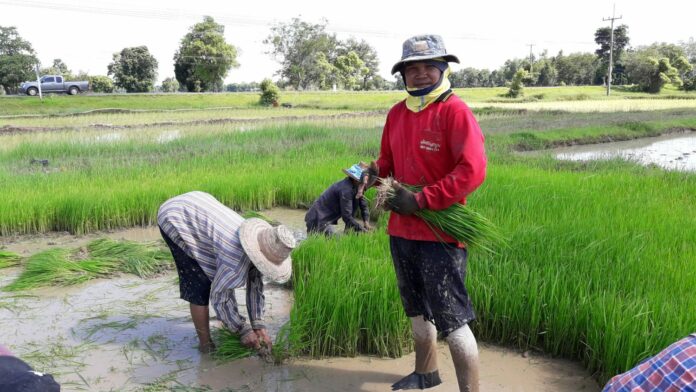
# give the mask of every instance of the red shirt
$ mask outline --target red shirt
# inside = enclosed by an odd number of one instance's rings
[[[404,101],[395,105],[388,114],[382,137],[380,155],[377,161],[380,177],[392,176],[398,181],[406,184],[424,186],[421,192],[416,193],[416,199],[420,207],[435,210],[444,209],[457,202],[465,203],[467,196],[480,186],[486,175],[486,158],[484,148],[484,137],[476,120],[468,106],[458,96],[452,95],[444,101],[432,103],[421,112],[415,113],[407,109]],[[393,236],[414,240],[439,241],[440,239],[423,220],[413,215],[407,216],[392,212],[388,226],[388,233]],[[438,235],[447,242],[454,243],[458,241],[438,230]]]

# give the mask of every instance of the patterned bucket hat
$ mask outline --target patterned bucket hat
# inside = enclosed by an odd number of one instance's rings
[[[448,62],[460,63],[459,59],[454,55],[447,53],[442,37],[438,35],[432,35],[420,35],[412,37],[404,41],[402,48],[402,55],[401,60],[394,65],[391,70],[392,75],[399,72],[404,64],[408,62],[425,60],[437,58],[443,58]]]

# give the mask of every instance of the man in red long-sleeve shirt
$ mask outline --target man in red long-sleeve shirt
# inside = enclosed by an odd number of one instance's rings
[[[391,251],[402,301],[406,314],[411,318],[416,350],[415,371],[393,385],[393,389],[425,389],[441,384],[437,364],[436,335],[438,331],[447,339],[457,374],[460,391],[478,391],[478,353],[476,341],[467,323],[476,319],[465,285],[467,251],[465,246],[446,234],[430,227],[413,213],[421,209],[442,210],[456,203],[465,203],[467,196],[480,186],[485,177],[486,163],[483,135],[470,109],[450,89],[448,62],[459,62],[457,57],[446,52],[442,38],[436,35],[414,36],[403,43],[402,59],[393,66],[392,73],[401,72],[409,95],[389,111],[383,132],[379,159],[370,167],[381,177],[392,176],[400,183],[422,186],[422,190],[415,194],[401,187],[390,205],[392,212],[388,226]]]

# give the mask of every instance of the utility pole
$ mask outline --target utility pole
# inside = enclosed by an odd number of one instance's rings
[[[530,74],[534,73],[533,72],[533,46],[536,46],[533,44],[526,45],[530,47]]]
[[[38,63],[36,64],[35,65],[35,71],[37,79],[37,83],[38,91],[40,98],[41,102],[43,100],[42,96],[42,92],[40,76],[40,67]]]
[[[611,91],[613,60],[614,35],[614,28],[613,28],[615,20],[622,19],[622,16],[618,17],[615,17],[615,4],[614,4],[612,16],[611,18],[603,18],[603,21],[611,21],[610,30],[611,28],[610,39],[610,54],[608,67],[607,84],[607,96],[609,96]]]

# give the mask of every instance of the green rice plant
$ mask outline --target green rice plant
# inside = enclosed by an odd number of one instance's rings
[[[444,210],[434,210],[424,209],[416,211],[414,215],[422,218],[435,234],[440,237],[438,230],[449,235],[458,241],[467,245],[467,247],[491,253],[497,253],[499,247],[507,246],[505,238],[497,227],[483,215],[460,203],[456,203]],[[396,181],[391,177],[380,180],[376,204],[380,207],[386,207],[397,192],[395,186],[401,186],[413,192],[418,192],[422,187],[403,184],[396,185]]]
[[[16,280],[3,288],[4,291],[14,291],[30,289],[41,286],[51,285],[66,286],[81,283],[95,278],[108,276],[117,270],[116,262],[86,257],[84,249],[70,250],[57,248],[41,252],[28,258],[25,264],[25,269]]]
[[[214,331],[214,338],[216,346],[216,350],[212,354],[213,357],[221,361],[230,361],[239,359],[249,357],[255,354],[256,351],[243,345],[238,334],[234,334],[226,328],[222,328],[219,328]]]
[[[150,277],[163,271],[171,269],[173,265],[171,255],[168,251],[164,249],[157,243],[141,243],[133,241],[120,241],[103,238],[94,241],[88,244],[87,248],[92,258],[112,262],[116,265],[119,271],[136,275],[142,278]]]
[[[0,250],[0,269],[14,266],[18,265],[22,258],[22,257],[15,253],[7,251]]]
[[[330,239],[320,236],[311,236],[293,251],[293,282],[295,297],[291,313],[286,345],[290,355],[306,355],[318,358],[329,356],[355,356],[359,354],[367,354],[388,357],[398,357],[412,350],[410,325],[403,311],[388,247],[388,241],[383,231],[385,219],[382,219],[378,230],[373,233],[358,235],[352,234]]]

